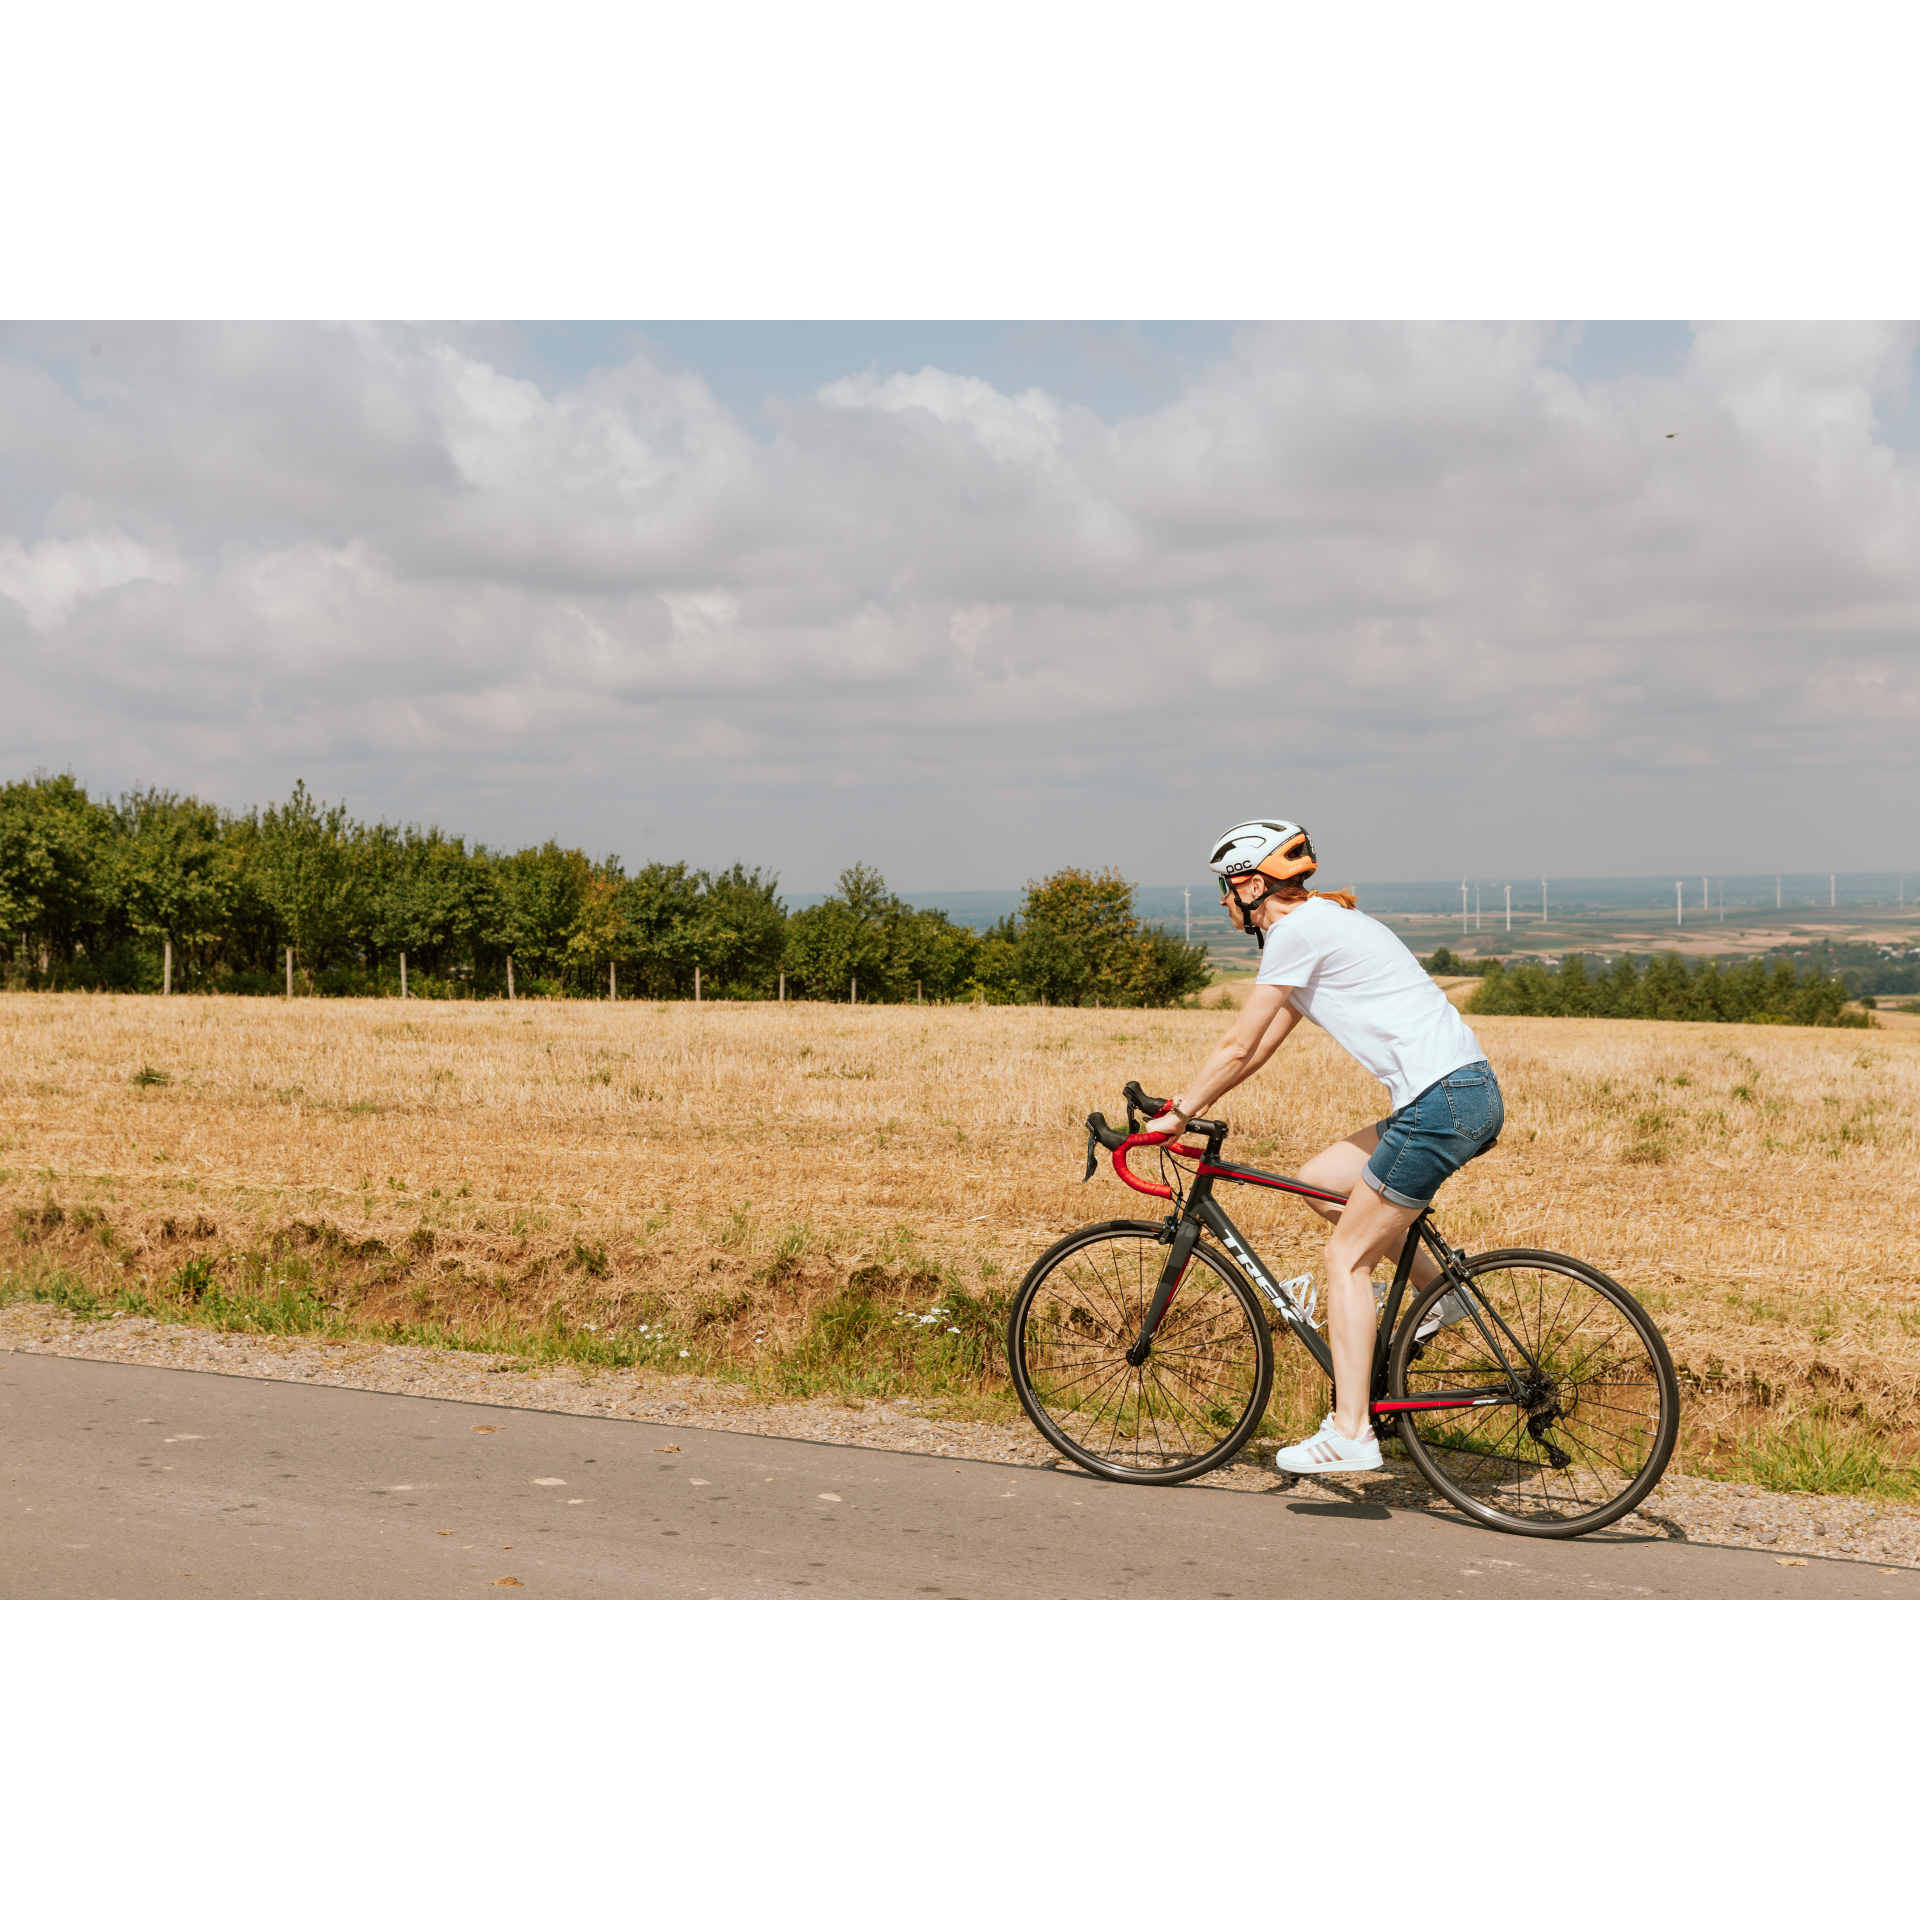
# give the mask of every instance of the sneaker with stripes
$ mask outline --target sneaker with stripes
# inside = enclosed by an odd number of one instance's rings
[[[1279,1451],[1273,1460],[1276,1471],[1303,1474],[1379,1470],[1383,1464],[1378,1442],[1370,1427],[1364,1430],[1358,1439],[1349,1440],[1338,1432],[1331,1412],[1315,1434],[1305,1441]]]

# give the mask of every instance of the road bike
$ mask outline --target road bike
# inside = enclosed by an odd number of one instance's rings
[[[1311,1302],[1282,1287],[1214,1195],[1223,1180],[1342,1206],[1346,1197],[1221,1158],[1227,1123],[1197,1119],[1183,1131],[1205,1139],[1204,1149],[1140,1130],[1170,1106],[1128,1082],[1126,1133],[1089,1114],[1086,1179],[1094,1177],[1100,1147],[1130,1189],[1176,1203],[1163,1220],[1113,1219],[1084,1227],[1048,1249],[1027,1273],[1011,1308],[1006,1342],[1012,1379],[1026,1414],[1059,1454],[1105,1479],[1155,1485],[1191,1480],[1229,1463],[1260,1430],[1274,1382],[1273,1334],[1292,1335],[1332,1383],[1331,1353],[1311,1318]],[[1371,1424],[1384,1444],[1396,1440],[1423,1478],[1452,1505],[1489,1527],[1516,1534],[1566,1538],[1604,1527],[1632,1512],[1661,1479],[1677,1439],[1680,1389],[1665,1340],[1628,1289],[1579,1259],[1533,1248],[1504,1248],[1472,1255],[1444,1239],[1426,1210],[1410,1225],[1378,1320],[1370,1403]],[[1144,1179],[1127,1165],[1129,1152],[1158,1149],[1165,1183]],[[1422,1291],[1409,1287],[1416,1251],[1423,1246],[1440,1272]]]

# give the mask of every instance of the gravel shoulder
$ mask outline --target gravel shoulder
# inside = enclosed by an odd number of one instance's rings
[[[218,1332],[127,1316],[88,1322],[57,1308],[29,1303],[0,1308],[0,1352],[19,1351],[547,1411],[572,1413],[993,1462],[1043,1466],[1058,1458],[1024,1421],[1002,1425],[941,1419],[935,1409],[908,1399],[850,1405],[837,1401],[767,1401],[731,1384],[646,1371],[532,1365],[508,1356],[344,1340],[289,1339]],[[1920,1507],[1839,1496],[1782,1493],[1670,1473],[1644,1507],[1616,1530],[1623,1534],[1659,1534],[1700,1543],[1765,1548],[1783,1559],[1829,1559],[1855,1564],[1920,1568]],[[1418,1509],[1438,1502],[1407,1463],[1392,1463],[1380,1473],[1298,1486],[1302,1496]],[[1267,1460],[1245,1458],[1201,1484],[1271,1494],[1277,1482]]]

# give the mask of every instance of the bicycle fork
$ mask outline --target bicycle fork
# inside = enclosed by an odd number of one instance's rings
[[[1143,1367],[1151,1354],[1153,1340],[1184,1277],[1198,1240],[1200,1229],[1199,1221],[1190,1215],[1175,1226],[1168,1255],[1140,1333],[1125,1355],[1126,1364],[1135,1368]]]

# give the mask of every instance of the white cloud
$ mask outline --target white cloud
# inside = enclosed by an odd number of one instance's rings
[[[0,594],[17,602],[34,628],[46,631],[62,627],[76,604],[134,581],[164,580],[174,570],[145,544],[111,527],[69,539],[46,538],[27,548],[19,540],[0,538]]]
[[[1008,884],[1061,859],[1115,860],[1144,879],[1181,872],[1215,816],[1283,806],[1372,875],[1508,863],[1568,871],[1766,865],[1794,851],[1754,841],[1757,795],[1806,835],[1805,859],[1894,860],[1920,694],[1920,475],[1875,425],[1905,404],[1915,328],[1707,326],[1676,371],[1579,384],[1544,326],[1252,327],[1161,411],[1110,426],[1085,409],[945,371],[845,378],[776,411],[762,441],[688,372],[648,353],[556,389],[517,373],[494,337],[472,329],[140,327],[0,334],[0,654],[13,693],[0,741],[9,769],[66,762],[102,785],[161,778],[240,801],[276,796],[297,773],[368,811],[433,815],[500,840],[557,832],[596,847],[771,859],[804,888],[864,854],[906,885]]]

